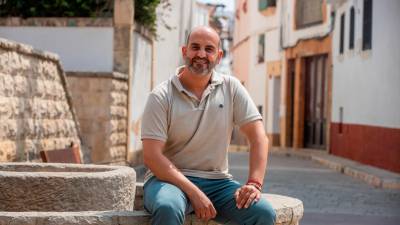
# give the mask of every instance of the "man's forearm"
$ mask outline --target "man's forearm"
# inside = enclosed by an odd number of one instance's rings
[[[262,185],[264,178],[267,164],[268,152],[268,141],[267,137],[260,137],[250,142],[250,157],[249,176],[249,180],[255,180],[261,183]]]
[[[160,154],[151,154],[151,158],[150,156],[147,160],[145,156],[145,164],[153,173],[158,179],[171,183],[178,187],[188,195],[190,195],[194,192],[197,187],[186,178],[174,165],[171,161],[167,159],[164,155]]]

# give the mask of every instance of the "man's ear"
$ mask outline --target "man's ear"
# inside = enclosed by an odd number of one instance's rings
[[[187,53],[187,47],[186,46],[182,46],[181,50],[183,58],[184,57],[186,57]]]
[[[217,60],[218,64],[219,64],[224,54],[222,50],[220,48],[218,51],[218,62]]]

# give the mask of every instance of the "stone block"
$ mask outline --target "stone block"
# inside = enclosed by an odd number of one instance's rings
[[[124,132],[120,132],[118,133],[113,133],[111,134],[109,139],[110,143],[110,146],[113,146],[125,144],[127,140],[126,133]]]
[[[128,102],[127,101],[127,95],[126,93],[116,92],[112,92],[111,95],[111,105],[118,106],[122,106],[126,107]]]
[[[54,62],[47,60],[43,60],[38,62],[37,67],[38,72],[42,77],[43,78],[51,80],[59,80],[58,75],[59,77],[59,71],[57,66]]]
[[[15,92],[15,83],[13,77],[7,74],[5,76],[1,76],[0,81],[0,86],[2,87],[2,91],[1,91],[3,96],[7,96],[9,97],[14,96]]]
[[[16,158],[17,152],[17,148],[16,143],[17,142],[8,140],[4,141],[2,141],[4,140],[0,141],[0,162],[4,162],[11,161]]]
[[[134,1],[126,0],[115,0],[114,3],[114,25],[128,25],[132,26],[133,25],[134,11]]]
[[[126,118],[127,116],[127,109],[126,107],[116,106],[111,106],[110,109],[110,111],[112,118]]]
[[[128,83],[125,81],[116,80],[112,80],[112,89],[115,91],[127,92],[128,90]]]
[[[0,118],[4,119],[8,119],[12,118],[13,112],[11,103],[11,99],[7,97],[4,97],[0,96]]]
[[[126,158],[126,146],[124,145],[125,146],[121,146],[111,147],[109,151],[110,151],[110,156],[112,157],[113,161],[118,161],[125,160]]]
[[[26,97],[30,90],[30,88],[29,83],[27,78],[22,76],[14,76],[15,94],[15,96],[22,96]]]
[[[2,119],[0,122],[0,141],[1,139],[5,140],[8,139],[12,140],[16,140],[18,132],[18,120],[12,119]]]
[[[126,44],[122,44],[125,46],[121,49],[123,50],[114,50],[114,65],[113,69],[118,72],[128,74],[131,67],[131,62],[129,59],[131,58],[132,54],[132,53],[125,50],[129,46]]]
[[[110,132],[122,132],[126,131],[127,127],[126,126],[127,121],[124,119],[115,119],[110,121]]]

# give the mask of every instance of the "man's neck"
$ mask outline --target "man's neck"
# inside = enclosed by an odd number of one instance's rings
[[[190,91],[198,92],[199,91],[204,91],[208,85],[210,81],[212,73],[211,73],[207,75],[200,75],[194,74],[186,67],[184,67],[183,71],[179,74],[179,79],[184,87]]]

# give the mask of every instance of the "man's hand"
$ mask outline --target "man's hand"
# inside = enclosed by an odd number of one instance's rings
[[[212,203],[209,199],[202,191],[198,190],[195,192],[190,196],[188,195],[190,201],[192,205],[195,212],[195,215],[200,219],[206,221],[215,218],[215,217],[217,213]]]
[[[255,203],[256,202],[260,199],[261,195],[261,193],[257,188],[252,185],[244,185],[236,191],[235,194],[236,205],[238,209],[244,208],[248,208],[254,200]]]

